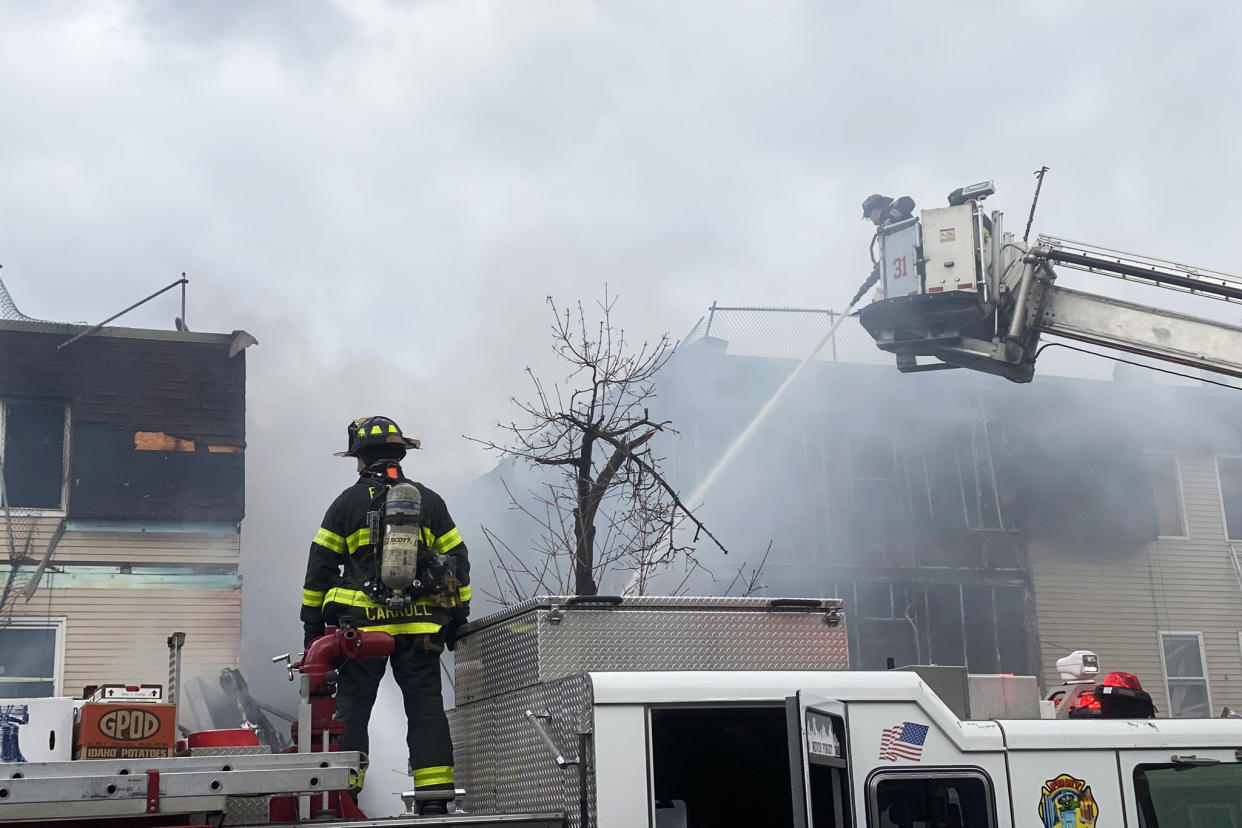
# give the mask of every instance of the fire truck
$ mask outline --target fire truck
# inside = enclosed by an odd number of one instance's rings
[[[1070,690],[1080,714],[1093,706],[1081,700],[1087,686],[1103,702],[1109,687],[1138,684],[1138,677],[1098,679],[1098,662],[1076,652],[1058,703],[1040,698],[1034,677],[968,674],[961,668],[928,666],[882,671],[849,671],[844,608],[838,600],[544,596],[473,622],[458,645],[455,667],[456,708],[450,713],[458,781],[449,816],[413,817],[413,804],[439,792],[402,793],[409,816],[365,818],[343,791],[365,758],[333,749],[340,730],[330,703],[334,669],[343,659],[373,657],[392,647],[385,633],[333,629],[288,666],[303,695],[296,750],[282,755],[229,751],[226,740],[198,739],[214,748],[181,757],[0,764],[0,824],[144,826],[266,824],[353,826],[459,825],[522,828],[681,828],[746,825],[822,828],[1073,828],[1119,826],[1208,828],[1242,825],[1242,719],[1176,720],[1146,717],[1063,716]]]
[[[345,659],[386,655],[393,641],[384,633],[334,628],[285,665],[302,694],[292,751],[280,754],[262,751],[250,730],[190,734],[178,756],[23,762],[21,735],[34,719],[18,702],[0,704],[0,740],[10,761],[0,763],[0,824],[57,826],[292,825],[351,826],[459,825],[522,828],[715,828],[734,825],[821,828],[1234,828],[1242,827],[1242,719],[1157,719],[1134,674],[1101,671],[1093,654],[1079,650],[1058,665],[1067,683],[1040,699],[1035,677],[968,674],[963,668],[929,665],[883,671],[850,671],[844,608],[839,600],[618,597],[538,598],[470,623],[455,652],[456,708],[450,713],[459,790],[403,792],[404,816],[367,818],[345,792],[366,758],[337,748],[342,724],[334,719],[334,672]],[[1220,273],[1047,236],[1030,245],[1005,232],[1000,211],[985,215],[981,204],[994,190],[989,182],[957,190],[951,204],[879,228],[879,296],[858,313],[861,323],[904,372],[964,367],[1030,382],[1045,334],[1242,378],[1242,327],[1057,286],[1054,265],[1241,303],[1242,280]],[[419,800],[452,797],[448,816],[414,817]]]

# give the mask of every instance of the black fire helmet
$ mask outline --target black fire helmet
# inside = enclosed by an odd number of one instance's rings
[[[391,419],[383,416],[360,417],[348,424],[348,447],[346,451],[334,453],[334,456],[349,457],[357,456],[361,449],[388,444],[394,444],[409,448],[417,449],[421,447],[420,441],[405,436],[398,425]]]
[[[889,197],[879,194],[872,194],[866,198],[862,204],[862,218],[866,219],[870,217],[871,212],[876,209],[884,209],[893,203],[893,199]]]

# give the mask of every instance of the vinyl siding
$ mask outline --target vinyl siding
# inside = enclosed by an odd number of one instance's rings
[[[167,683],[168,659],[167,637],[176,630],[188,633],[183,652],[183,680],[199,674],[214,684],[222,667],[237,667],[240,638],[240,590],[72,589],[39,589],[29,603],[17,603],[13,617],[66,617],[62,694],[78,696],[86,685],[108,683]]]
[[[201,675],[214,685],[222,667],[237,667],[241,632],[240,580],[236,575],[240,552],[239,533],[65,531],[30,602],[20,594],[60,521],[59,517],[43,515],[33,518],[13,514],[14,543],[20,551],[28,548],[30,559],[15,582],[15,592],[4,610],[15,618],[66,618],[61,693],[77,696],[85,685],[108,683],[166,683],[168,663],[167,637],[178,630],[188,634],[183,654],[183,678]],[[8,531],[0,515],[0,545],[8,546]]]
[[[82,531],[72,530],[64,533],[55,552],[55,560],[62,562],[141,563],[237,565],[240,558],[240,534],[236,532],[227,533]],[[26,517],[15,513],[12,518],[14,542],[20,554],[29,545],[31,558],[40,559],[60,521],[60,517],[44,515]],[[3,557],[7,558],[8,533],[4,516],[0,512],[0,544],[6,548]]]
[[[1242,654],[1238,642],[1242,624],[1242,591],[1226,540],[1215,457],[1201,453],[1181,452],[1179,462],[1188,538],[1165,538],[1131,550],[1112,550],[1095,555],[1061,548],[1044,541],[1032,540],[1028,548],[1036,604],[1045,686],[1060,684],[1055,668],[1056,659],[1079,648],[1097,651],[1104,671],[1123,670],[1137,674],[1165,716],[1169,712],[1164,670],[1160,660],[1158,638],[1160,630],[1202,632],[1213,715],[1218,715],[1223,705],[1242,709]]]

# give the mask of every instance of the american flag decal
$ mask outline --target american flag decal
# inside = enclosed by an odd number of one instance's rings
[[[899,725],[883,730],[878,759],[882,761],[896,761],[902,759],[916,762],[920,761],[924,744],[929,731],[929,725],[906,722]]]

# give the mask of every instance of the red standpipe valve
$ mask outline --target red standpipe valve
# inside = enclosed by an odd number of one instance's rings
[[[328,673],[335,673],[335,668],[344,660],[379,658],[391,654],[395,643],[393,637],[386,632],[361,630],[348,627],[344,628],[328,627],[323,635],[312,641],[299,661],[292,667],[310,678],[312,692],[326,688]]]

